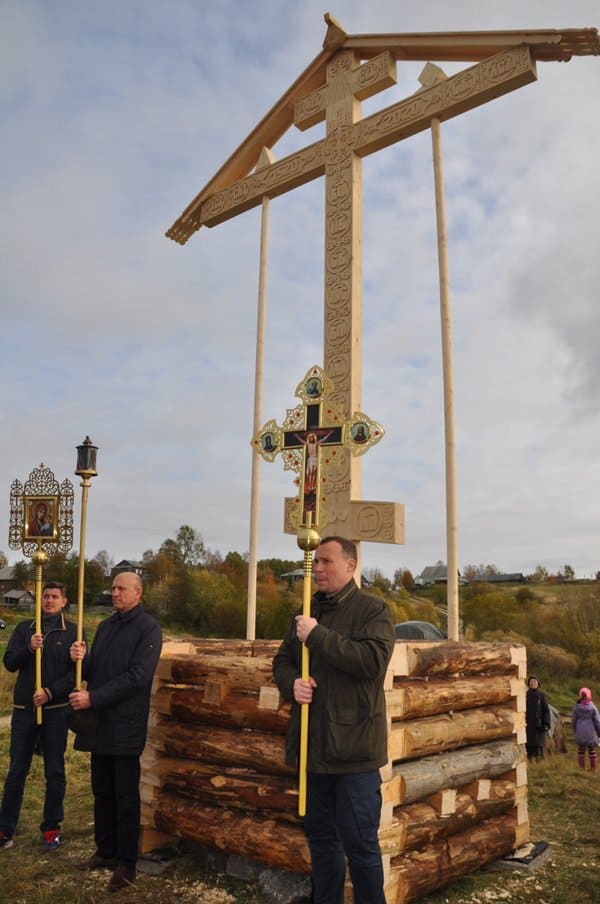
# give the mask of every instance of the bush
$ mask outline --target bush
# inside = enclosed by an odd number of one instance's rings
[[[546,675],[570,676],[578,673],[580,668],[580,661],[577,656],[566,651],[561,647],[539,644],[531,644],[528,649],[528,669],[530,673],[540,673]]]

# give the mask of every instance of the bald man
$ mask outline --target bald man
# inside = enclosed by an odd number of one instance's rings
[[[162,645],[161,626],[141,607],[142,584],[138,574],[123,571],[115,576],[112,586],[113,615],[98,626],[89,654],[84,642],[72,644],[71,659],[83,659],[82,673],[88,689],[73,692],[69,699],[74,710],[94,710],[97,714],[97,725],[93,735],[77,734],[74,747],[91,752],[91,776],[94,804],[96,852],[80,866],[84,869],[110,868],[114,870],[107,891],[115,892],[135,883],[140,831],[140,757],[145,745],[151,688]]]

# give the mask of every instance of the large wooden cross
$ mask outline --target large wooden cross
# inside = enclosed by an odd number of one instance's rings
[[[339,408],[346,421],[361,404],[361,158],[430,127],[433,118],[444,121],[536,79],[535,63],[526,44],[499,53],[408,98],[364,119],[360,119],[360,101],[396,83],[395,62],[390,52],[383,52],[361,65],[359,51],[343,48],[329,56],[325,83],[297,98],[294,108],[294,123],[303,130],[325,119],[326,137],[219,190],[218,181],[211,195],[191,205],[166,235],[180,242],[202,225],[213,226],[260,204],[265,197],[273,198],[324,174],[325,180],[324,372],[332,382],[331,402]],[[322,533],[337,534],[356,540],[403,543],[403,505],[392,503],[361,501],[360,462],[343,446],[339,455],[332,457],[321,475],[327,499],[327,520],[317,526]],[[297,497],[285,501],[284,527],[287,532],[296,533],[301,515]]]

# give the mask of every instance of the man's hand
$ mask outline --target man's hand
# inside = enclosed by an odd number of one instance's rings
[[[82,710],[91,708],[90,696],[87,690],[73,691],[69,696],[69,703],[74,710]]]
[[[29,642],[30,650],[33,652],[38,649],[42,649],[43,645],[43,636],[40,634],[33,634]]]
[[[34,707],[45,705],[50,699],[44,688],[43,688],[33,694],[33,703]]]
[[[313,629],[318,623],[316,619],[309,616],[299,615],[295,617],[296,625],[296,634],[299,640],[304,643]]]
[[[317,684],[314,678],[310,677],[307,681],[301,678],[297,678],[294,682],[293,691],[295,701],[300,704],[307,704],[312,702],[313,694],[313,689],[317,687]]]
[[[85,641],[74,641],[70,648],[70,655],[71,659],[75,662],[79,660],[83,660],[86,653],[86,645]]]

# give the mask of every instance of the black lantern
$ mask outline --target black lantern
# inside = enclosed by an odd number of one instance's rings
[[[96,455],[98,447],[93,444],[89,436],[87,436],[82,444],[77,446],[77,462],[75,474],[83,478],[89,478],[97,476],[96,465]]]

